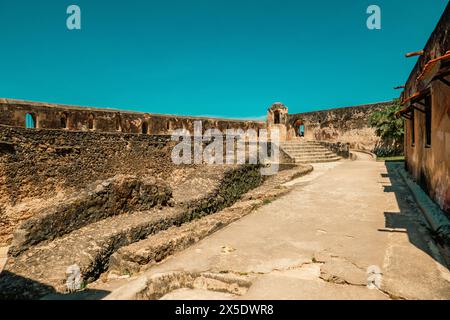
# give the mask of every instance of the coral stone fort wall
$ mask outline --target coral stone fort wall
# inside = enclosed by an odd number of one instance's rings
[[[76,131],[88,131],[143,134],[169,134],[176,129],[184,129],[192,131],[194,121],[202,121],[203,129],[215,128],[223,131],[227,129],[237,128],[248,129],[257,129],[265,127],[265,123],[256,121],[245,121],[195,117],[190,117],[163,115],[108,109],[103,109],[33,102],[5,99],[0,99],[0,125],[4,125],[22,127],[26,127],[26,117],[30,118],[35,128],[44,129],[58,129]]]
[[[351,148],[372,151],[379,140],[368,124],[368,118],[373,111],[383,108],[391,104],[389,102],[295,114],[289,114],[286,106],[281,103],[275,103],[269,108],[266,122],[260,121],[249,121],[213,118],[164,115],[108,109],[104,109],[34,102],[6,99],[0,99],[0,125],[18,127],[25,127],[39,129],[55,129],[69,131],[123,133],[157,135],[170,135],[175,129],[185,129],[193,133],[194,121],[201,121],[204,131],[211,128],[218,129],[224,132],[228,129],[258,130],[279,128],[281,141],[292,140],[301,136],[308,140],[313,140],[349,143]]]
[[[294,140],[300,138],[319,141],[348,143],[352,149],[356,149],[373,152],[376,146],[381,142],[379,137],[376,136],[374,129],[369,126],[369,117],[375,110],[379,110],[393,104],[391,102],[378,103],[359,106],[338,108],[304,113],[292,114],[288,114],[288,108],[281,103],[275,103],[269,110],[267,120],[268,128],[278,128],[281,132],[282,140]]]
[[[382,107],[384,104],[291,115],[283,104],[277,102],[269,109],[267,122],[162,115],[106,109],[100,109],[4,99],[0,100],[0,244],[9,244],[13,231],[21,222],[33,216],[37,206],[57,198],[59,194],[76,194],[90,185],[120,175],[150,176],[164,179],[177,179],[176,175],[180,167],[172,163],[171,156],[172,149],[178,143],[171,140],[171,133],[177,129],[186,129],[192,133],[195,121],[201,121],[203,130],[215,128],[223,132],[227,129],[253,129],[258,132],[262,129],[272,130],[277,127],[281,133],[281,141],[298,139],[298,119],[304,123],[305,139],[351,142],[356,147],[371,150],[377,140],[372,129],[368,128],[367,118],[372,110]],[[184,165],[194,169],[197,165]]]
[[[386,103],[297,114],[288,114],[288,108],[281,103],[275,103],[268,109],[267,122],[163,115],[115,110],[63,105],[4,99],[0,99],[0,175],[3,181],[0,185],[0,198],[2,202],[14,204],[21,199],[53,193],[63,188],[81,188],[98,179],[107,179],[117,174],[136,173],[150,173],[164,177],[170,176],[173,165],[170,156],[174,144],[170,135],[175,129],[186,129],[192,133],[195,121],[201,121],[203,131],[213,127],[224,132],[228,129],[252,129],[258,132],[262,129],[280,129],[280,141],[299,139],[301,126],[305,139],[347,143],[353,148],[371,151],[378,141],[373,129],[368,127],[368,117],[372,111],[384,107]]]

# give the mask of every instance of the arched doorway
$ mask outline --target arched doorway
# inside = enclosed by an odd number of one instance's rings
[[[120,114],[116,114],[115,119],[115,130],[121,132],[122,130],[122,122]]]
[[[280,114],[279,110],[275,110],[274,113],[274,124],[279,124],[281,123]]]
[[[142,124],[142,129],[141,127],[142,131],[142,134],[148,134],[148,122],[146,121],[145,120]]]
[[[27,113],[25,117],[25,127],[29,129],[35,129],[37,127],[36,124],[36,117],[35,115],[31,113]]]
[[[90,130],[94,130],[95,128],[95,116],[91,113],[90,115],[89,113],[88,120],[88,129]]]
[[[297,137],[304,137],[305,135],[305,127],[304,123],[301,119],[297,119],[294,124],[295,134]]]
[[[66,114],[65,112],[61,114],[60,123],[61,130],[62,129],[67,129],[68,127],[68,117],[67,112]]]

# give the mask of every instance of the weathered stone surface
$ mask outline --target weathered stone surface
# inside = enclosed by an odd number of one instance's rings
[[[8,247],[0,247],[0,273],[1,273],[7,261],[7,257]]]
[[[339,284],[347,284],[365,287],[367,284],[367,275],[366,270],[359,267],[353,263],[347,260],[336,257],[329,260],[321,267],[321,278],[328,282]]]
[[[109,260],[109,256],[119,248],[141,239],[151,234],[168,228],[177,223],[182,223],[184,215],[179,209],[167,208],[163,210],[157,209],[112,217],[85,226],[49,243],[43,243],[32,247],[17,257],[10,257],[4,270],[0,275],[0,298],[36,298],[52,292],[66,292],[66,269],[73,264],[79,264],[84,282],[90,282],[96,279],[103,271]],[[30,282],[34,283],[32,287],[28,287]]]
[[[202,121],[204,128],[214,128],[223,131],[230,128],[253,129],[263,128],[265,123],[260,121],[212,118],[210,117],[200,117],[178,116],[145,113],[114,109],[104,109],[85,106],[76,106],[27,101],[10,99],[0,99],[0,125],[6,125],[20,127],[25,127],[25,115],[29,113],[33,115],[38,128],[49,129],[57,129],[81,131],[92,131],[118,133],[116,132],[131,133],[142,133],[145,126],[148,134],[170,134],[173,130],[180,129],[192,130],[194,121]]]
[[[266,202],[264,201],[270,201],[281,195],[286,193],[289,189],[281,186],[281,184],[311,172],[312,166],[295,166],[290,169],[282,171],[277,175],[270,177],[259,187],[249,192],[243,196],[242,200],[227,208],[215,214],[184,224],[179,227],[174,227],[151,236],[146,239],[122,248],[112,255],[109,264],[111,270],[116,271],[122,274],[136,273],[147,269],[156,263],[173,254],[186,248],[218,230],[248,214]]]
[[[202,273],[190,272],[167,272],[153,275],[149,277],[143,276],[136,280],[131,286],[118,291],[108,296],[105,300],[151,300],[164,299],[168,294],[181,289],[193,289],[216,292],[228,293],[237,296],[246,293],[251,284],[247,277],[231,274],[217,274],[206,272]]]
[[[0,140],[14,145],[14,153],[0,153],[0,245],[11,245],[13,232],[22,222],[32,217],[48,204],[69,198],[98,181],[106,180],[116,176],[132,174],[138,177],[151,176],[169,181],[175,188],[180,182],[176,180],[177,172],[191,172],[202,168],[200,172],[206,172],[203,165],[174,165],[171,158],[172,149],[176,142],[172,141],[170,136],[160,135],[117,134],[96,132],[81,132],[58,130],[31,130],[0,126]],[[194,194],[199,187],[204,189],[203,184],[186,188]],[[214,165],[210,171],[214,177]],[[197,196],[203,192],[199,189]],[[206,178],[202,177],[207,186]],[[224,171],[219,169],[219,174]]]
[[[304,135],[306,139],[311,140],[334,142],[348,143],[352,149],[358,149],[372,152],[380,143],[380,138],[376,136],[374,129],[369,126],[369,118],[373,111],[384,108],[392,104],[392,102],[378,103],[352,107],[346,107],[295,114],[289,114],[287,124],[287,136],[292,139],[297,135],[296,131],[301,123],[305,128]]]
[[[301,140],[297,140],[285,142],[280,145],[281,150],[291,159],[293,163],[301,164],[320,163],[337,161],[342,158],[336,154],[338,153],[345,158],[349,158],[349,148],[348,144],[334,143],[329,142],[307,141]]]
[[[171,188],[163,181],[150,177],[139,179],[134,176],[119,176],[95,184],[80,192],[73,197],[65,200],[57,205],[43,208],[19,226],[15,233],[14,239],[9,251],[11,255],[16,256],[31,246],[43,241],[56,238],[87,225],[114,215],[118,215],[129,211],[146,210],[158,205],[167,205],[172,196]]]
[[[191,179],[186,179],[184,187],[199,188],[203,191],[198,195],[175,192],[176,197],[172,198],[172,190],[168,185],[153,178],[141,182],[134,177],[122,176],[101,183],[90,189],[83,191],[81,195],[55,208],[66,208],[70,214],[61,213],[61,210],[34,217],[25,223],[27,237],[21,236],[13,243],[22,244],[9,251],[16,254],[9,259],[6,269],[0,276],[0,297],[9,298],[34,298],[55,292],[65,293],[67,289],[66,269],[74,264],[79,265],[84,283],[92,282],[108,268],[110,256],[120,248],[169,228],[215,212],[234,203],[247,191],[261,184],[262,180],[258,165],[235,166],[203,167],[203,170],[195,170],[194,180],[196,184],[192,186]],[[94,210],[85,204],[101,205]],[[55,224],[55,230],[51,229],[52,225],[48,225],[47,221]],[[157,207],[147,211],[140,211],[153,206]],[[178,179],[169,180],[168,183],[175,183]],[[118,215],[121,209],[126,211]]]
[[[30,130],[0,126],[0,140],[13,144],[15,152],[11,153],[0,153],[0,244],[7,245],[11,243],[13,231],[22,222],[31,217],[37,212],[37,208],[51,202],[54,197],[67,198],[77,194],[81,191],[97,181],[103,181],[119,175],[151,176],[167,179],[170,175],[174,167],[170,157],[173,144],[170,140],[170,136],[159,136],[99,133],[93,132],[71,132],[60,130]]]

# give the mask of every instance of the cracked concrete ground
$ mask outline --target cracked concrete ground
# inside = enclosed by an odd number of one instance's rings
[[[313,174],[292,181],[294,189],[289,193],[183,251],[169,258],[147,271],[143,276],[148,278],[156,274],[176,271],[225,274],[236,274],[249,278],[252,284],[243,295],[233,295],[194,288],[182,288],[165,295],[163,299],[388,299],[450,299],[450,272],[443,265],[442,259],[428,232],[423,218],[402,180],[395,172],[397,164],[378,163],[359,153],[359,160],[316,165]],[[381,289],[367,289],[368,267],[381,269]],[[120,291],[133,290],[133,283],[141,279],[127,280],[121,283]],[[114,297],[115,287],[104,288],[113,291],[110,298]]]

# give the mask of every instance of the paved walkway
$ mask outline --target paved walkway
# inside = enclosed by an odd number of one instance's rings
[[[252,213],[148,271],[147,276],[158,272],[181,271],[228,273],[252,277],[252,285],[244,295],[233,297],[241,299],[386,299],[393,298],[416,299],[450,299],[450,272],[445,268],[434,244],[427,232],[424,221],[405,185],[395,172],[395,164],[386,165],[381,162],[375,162],[362,155],[360,160],[316,165],[314,174],[292,181],[295,185],[293,191]],[[190,299],[202,298],[220,299],[220,293],[199,290],[182,289],[167,295],[163,298]],[[376,273],[381,272],[381,289],[367,289],[368,268]],[[222,298],[231,298],[228,293]]]

